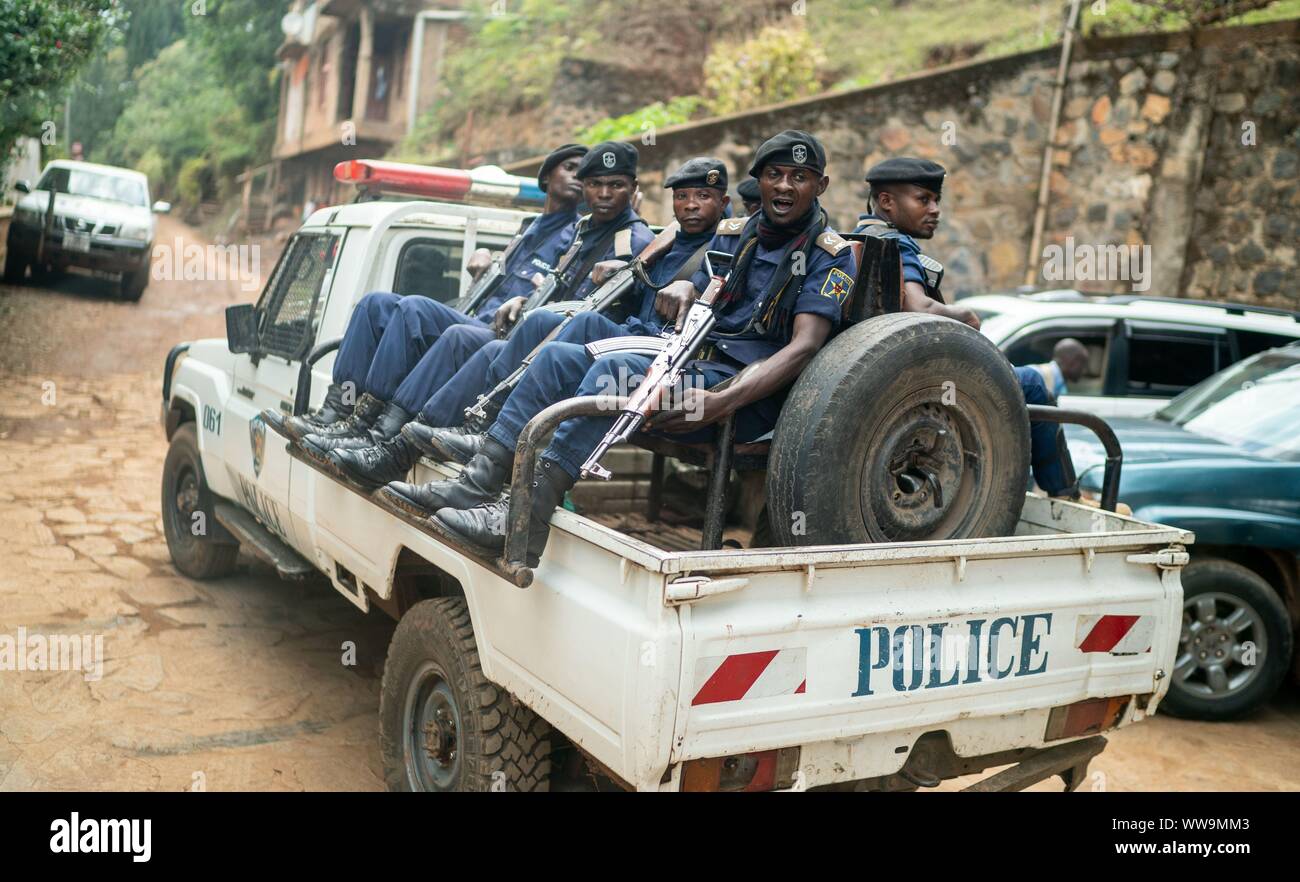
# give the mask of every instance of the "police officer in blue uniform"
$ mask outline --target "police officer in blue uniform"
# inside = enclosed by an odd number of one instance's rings
[[[635,146],[620,142],[604,142],[588,152],[575,172],[592,213],[579,224],[573,245],[561,260],[559,292],[554,299],[584,298],[595,286],[590,273],[599,262],[614,259],[626,261],[649,244],[654,235],[630,205],[635,192],[638,154]],[[454,327],[433,345],[399,387],[392,402],[402,422],[386,422],[366,436],[355,439],[318,440],[310,435],[303,440],[304,446],[326,451],[334,464],[362,482],[378,486],[404,476],[421,452],[401,430],[435,390],[442,388],[473,355],[496,336],[484,326]],[[507,300],[498,308],[499,328],[514,323],[526,298],[521,296]]]
[[[736,187],[746,216],[752,216],[761,209],[761,199],[759,191],[758,182],[752,178],[747,178]]]
[[[730,202],[727,196],[727,171],[723,162],[707,156],[690,160],[665,181],[665,188],[672,190],[674,217],[680,227],[669,250],[648,267],[649,284],[638,284],[630,313],[620,324],[608,315],[592,312],[577,314],[553,341],[580,345],[605,338],[632,335],[657,335],[663,332],[669,320],[655,310],[660,289],[677,280],[693,278]],[[480,353],[425,405],[418,423],[408,424],[402,431],[423,453],[439,461],[465,463],[478,452],[486,436],[458,426],[466,407],[502,380],[563,320],[553,312],[540,311],[533,313],[492,358]],[[407,508],[420,509],[437,505],[440,499],[428,496],[430,485],[418,486],[395,481],[382,492]],[[612,274],[619,266],[612,262],[597,267],[599,277]],[[437,508],[426,508],[431,515]]]
[[[775,426],[785,392],[838,327],[856,267],[848,243],[831,229],[818,199],[828,185],[825,151],[818,140],[806,132],[786,131],[762,144],[749,173],[759,181],[763,209],[752,218],[723,220],[709,248],[733,254],[733,269],[719,297],[719,320],[698,360],[691,363],[681,408],[658,426],[661,431],[694,433],[735,413],[737,442],[758,438]],[[490,556],[501,553],[507,505],[502,490],[513,466],[514,443],[526,422],[550,404],[572,395],[607,394],[645,374],[652,358],[634,354],[616,354],[593,360],[582,345],[555,342],[545,347],[502,410],[482,446],[457,479],[431,487],[444,505],[429,522],[433,528]],[[612,424],[613,417],[580,417],[561,424],[535,465],[529,544],[530,564],[544,551],[552,512],[578,477],[582,464]],[[702,270],[690,281],[675,282],[659,292],[659,312],[679,323],[710,279]],[[736,376],[723,391],[709,388]]]
[[[283,418],[275,411],[264,411],[264,418],[280,426],[289,437],[300,439],[312,433],[325,437],[361,437],[374,425],[379,433],[394,432],[410,417],[398,403],[390,403],[399,384],[421,355],[451,328],[462,328],[492,335],[488,327],[505,301],[532,292],[535,273],[551,271],[572,243],[579,219],[577,208],[584,194],[576,173],[588,148],[579,144],[566,144],[553,151],[542,164],[536,180],[547,198],[541,215],[526,222],[508,248],[503,269],[505,277],[490,299],[479,306],[473,318],[425,297],[404,297],[390,292],[373,292],[362,297],[354,307],[334,364],[332,381],[321,409],[310,416]],[[358,397],[354,407],[349,405],[348,388]]]
[[[929,312],[962,321],[977,329],[981,326],[978,316],[969,308],[945,303],[939,288],[944,271],[940,263],[923,254],[915,239],[931,239],[940,221],[940,200],[946,171],[943,166],[928,160],[911,157],[897,157],[882,161],[868,171],[866,179],[871,186],[869,201],[872,211],[860,216],[856,232],[898,240],[904,283],[903,306],[904,311]],[[1035,480],[1050,496],[1068,494],[1073,490],[1070,475],[1074,470],[1064,462],[1069,453],[1059,441],[1060,428],[1056,423],[1031,422],[1031,466]],[[1042,375],[1032,368],[1013,368],[1028,404],[1056,404],[1043,381]]]

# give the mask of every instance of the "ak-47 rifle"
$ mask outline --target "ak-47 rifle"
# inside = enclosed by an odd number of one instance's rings
[[[670,250],[680,225],[674,220],[634,258],[581,301],[571,301],[556,307],[565,311],[566,316],[522,361],[518,367],[489,391],[479,396],[475,404],[465,410],[466,422],[475,425],[487,419],[487,408],[504,394],[508,394],[520,381],[535,357],[545,344],[552,341],[577,314],[590,311],[602,312],[619,300],[638,279],[649,284],[645,269]],[[543,289],[539,288],[525,306],[526,310]],[[553,282],[556,276],[550,275],[547,283]],[[544,297],[537,302],[546,303]]]
[[[462,302],[464,307],[461,311],[471,315],[477,311],[478,307],[489,299],[505,278],[504,265],[504,257],[498,257],[493,259],[488,268],[479,276],[465,296]]]
[[[614,424],[581,467],[581,477],[595,476],[607,481],[613,474],[599,462],[612,446],[625,441],[640,428],[658,408],[663,395],[675,387],[687,365],[704,342],[717,320],[715,305],[718,296],[726,282],[726,277],[719,274],[721,267],[727,267],[728,276],[732,255],[723,252],[710,251],[706,255],[706,270],[711,278],[708,288],[690,307],[681,329],[667,338],[648,369],[645,378],[631,395]]]

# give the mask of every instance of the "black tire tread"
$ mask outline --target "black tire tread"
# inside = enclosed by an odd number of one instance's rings
[[[237,564],[240,545],[214,541],[210,538],[190,537],[183,541],[172,536],[172,526],[168,509],[171,504],[168,477],[176,467],[176,458],[183,457],[192,459],[200,484],[200,505],[212,529],[216,528],[212,495],[207,486],[197,445],[197,434],[194,422],[187,422],[179,426],[173,435],[163,467],[164,473],[161,485],[161,501],[165,537],[171,559],[178,570],[185,575],[200,580],[219,578],[233,573]]]
[[[483,674],[472,623],[465,600],[459,596],[428,599],[413,605],[403,616],[393,636],[381,683],[380,740],[386,786],[394,791],[408,790],[403,759],[402,707],[407,685],[405,675],[427,656],[449,655],[438,659],[452,679],[456,694],[477,699],[478,708],[462,707],[461,748],[462,779],[468,790],[481,791],[491,790],[493,772],[503,771],[508,789],[526,792],[549,791],[551,772],[550,726],[546,721]],[[471,713],[476,725],[469,725]]]
[[[767,480],[767,498],[772,532],[779,545],[809,544],[790,534],[790,511],[805,507],[798,501],[814,494],[807,489],[807,474],[843,474],[843,462],[835,458],[843,452],[815,440],[827,433],[826,419],[816,420],[816,414],[829,412],[834,399],[865,378],[888,376],[895,370],[896,356],[925,333],[939,331],[958,339],[963,335],[986,344],[992,354],[997,349],[975,330],[955,321],[919,313],[899,313],[876,317],[842,332],[817,355],[800,376],[785,403],[772,443]],[[1029,462],[1029,425],[1026,411],[1019,407],[1020,430],[1015,432],[1015,415],[1006,413],[1007,443],[1013,455],[1023,459],[1026,476]],[[1025,494],[1019,492],[1010,507],[989,513],[984,535],[1011,535],[1018,521]],[[1024,405],[1011,365],[999,356],[987,362],[991,370],[1005,373],[1000,382],[1008,389],[1017,388],[1017,400]]]

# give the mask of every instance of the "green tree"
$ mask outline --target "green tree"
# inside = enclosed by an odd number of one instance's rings
[[[90,57],[111,23],[116,4],[114,0],[0,0],[0,162],[4,162],[18,137],[42,135],[42,122],[51,118],[63,90]]]
[[[280,23],[290,5],[285,0],[205,0],[205,14],[193,16],[187,29],[188,37],[194,45],[205,51],[214,64],[214,74],[218,82],[230,90],[250,121],[256,126],[255,139],[260,149],[269,149],[268,135],[273,132],[273,123],[279,107],[279,70],[275,53],[284,38]]]

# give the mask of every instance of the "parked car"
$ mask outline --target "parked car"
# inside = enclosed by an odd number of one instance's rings
[[[1183,571],[1184,623],[1169,694],[1164,705],[1171,713],[1203,719],[1224,719],[1245,714],[1265,702],[1281,684],[1290,663],[1300,612],[1300,352],[1300,343],[1254,355],[1183,393],[1150,418],[1121,418],[1110,420],[1125,453],[1119,493],[1137,518],[1195,532],[1189,567]],[[1066,433],[1084,493],[1096,493],[1100,485],[1102,453],[1095,438],[1068,425]]]
[[[981,315],[983,332],[1001,348],[1015,366],[1050,362],[1055,343],[1068,336],[1079,340],[1090,352],[1089,366],[1083,378],[1071,384],[1059,403],[1063,407],[1085,410],[1106,417],[1151,415],[1179,394],[1222,369],[1256,353],[1300,339],[1300,313],[1231,303],[1137,296],[1090,296],[1070,289],[1021,295],[981,295],[960,300]]]
[[[40,282],[72,266],[119,275],[118,292],[123,299],[138,302],[148,284],[151,251],[155,232],[154,213],[167,213],[171,206],[165,202],[150,203],[147,177],[129,169],[68,160],[50,161],[34,189],[28,181],[18,181],[15,186],[23,195],[16,205],[8,233],[4,270],[5,283],[20,284],[30,266],[33,280]]]

